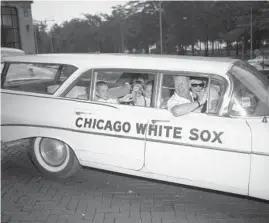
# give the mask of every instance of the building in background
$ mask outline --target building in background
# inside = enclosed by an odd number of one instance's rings
[[[1,0],[1,47],[8,47],[20,49],[24,51],[28,54],[32,54],[35,53],[35,44],[33,24],[32,17],[31,9],[31,5],[34,1],[5,1]]]

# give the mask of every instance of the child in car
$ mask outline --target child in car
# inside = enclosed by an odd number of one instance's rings
[[[103,81],[98,81],[96,85],[96,96],[95,101],[102,102],[118,104],[124,102],[130,102],[130,97],[127,95],[121,98],[113,99],[114,98],[109,98],[108,91],[109,89],[107,83]]]

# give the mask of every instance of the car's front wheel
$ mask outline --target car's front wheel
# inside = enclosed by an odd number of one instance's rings
[[[48,174],[54,177],[61,178],[67,178],[74,174],[80,167],[79,163],[76,156],[71,148],[65,143],[56,139],[50,138],[36,137],[38,138],[33,139],[31,149],[30,147],[29,155],[36,168],[41,172]]]

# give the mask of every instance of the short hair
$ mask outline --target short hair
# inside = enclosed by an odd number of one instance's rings
[[[103,81],[99,81],[96,83],[96,87],[104,86],[108,86],[109,85],[105,82]]]
[[[205,82],[207,82],[207,78],[203,77],[192,77],[190,78],[191,82],[193,80],[199,80]]]
[[[143,84],[144,85],[142,81],[136,80],[134,81],[133,82],[133,86],[134,84],[138,84],[142,85],[143,88]]]
[[[188,79],[189,81],[190,77],[189,76],[175,75],[177,76],[173,76],[174,81],[177,79]]]
[[[204,83],[206,88],[208,84],[208,78],[202,77],[191,77],[191,80],[190,80],[192,84],[194,81],[200,81]]]

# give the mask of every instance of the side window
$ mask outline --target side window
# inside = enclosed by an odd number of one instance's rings
[[[122,104],[127,105],[147,107],[152,107],[152,97],[154,82],[155,75],[150,73],[131,72],[119,71],[104,71],[100,70],[95,72],[97,79],[95,85],[94,100],[99,102],[106,103]]]
[[[68,67],[71,72],[67,73],[69,77],[77,68],[70,65],[48,64],[15,63],[11,63],[7,71],[4,82],[2,86],[3,89],[8,89],[18,91],[32,92],[46,94],[53,94],[65,81],[68,77],[62,78],[62,72],[64,68]]]
[[[221,80],[212,78],[211,81],[209,90],[208,101],[208,113],[213,114],[219,113],[218,112],[222,104],[224,94],[227,86],[226,82],[223,81],[225,80]]]
[[[92,70],[87,70],[89,71],[84,72],[72,85],[71,87],[66,94],[65,97],[70,98],[75,98],[83,100],[89,100],[90,88],[91,81],[92,77]]]
[[[204,112],[213,114],[217,113],[220,106],[221,106],[222,100],[221,100],[225,90],[225,86],[223,81],[215,79],[211,79],[211,84],[208,77],[203,77],[195,75],[192,76],[189,74],[179,73],[175,75],[165,74],[163,75],[163,79],[160,106],[161,109],[168,109],[176,103],[183,104],[193,102],[199,100],[207,93],[207,100],[204,106],[198,109],[194,110],[194,112]],[[176,85],[177,80],[181,83]],[[180,82],[183,77],[184,81]]]

